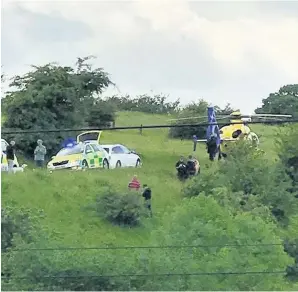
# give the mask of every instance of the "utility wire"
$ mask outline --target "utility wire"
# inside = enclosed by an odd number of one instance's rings
[[[11,249],[10,252],[19,251],[57,251],[80,250],[120,250],[143,249],[176,249],[199,248],[217,248],[232,247],[236,248],[241,247],[258,247],[279,246],[283,246],[283,244],[281,243],[266,243],[262,244],[234,244],[212,245],[179,245],[157,246],[109,246],[105,247],[103,246],[95,247],[97,246],[91,247],[58,247],[30,248],[21,248]]]
[[[216,125],[220,126],[246,124],[244,125],[251,124],[279,124],[294,123],[298,123],[298,119],[293,119],[289,120],[269,121],[242,122],[224,123],[209,123],[187,124],[179,124],[157,125],[151,125],[129,126],[117,127],[105,128],[107,127],[101,128],[84,128],[64,129],[32,130],[14,130],[16,131],[8,130],[3,129],[2,134],[24,134],[45,133],[49,133],[72,132],[92,131],[103,130],[107,131],[116,130],[122,130],[145,129],[168,128],[172,128],[195,127],[206,127],[212,125]]]
[[[69,278],[105,278],[103,277],[112,278],[118,278],[122,277],[126,278],[135,277],[169,277],[184,276],[182,277],[189,276],[212,276],[223,275],[227,276],[236,275],[259,275],[270,274],[274,275],[279,274],[286,274],[286,272],[284,271],[246,271],[240,272],[236,271],[233,271],[229,272],[209,272],[187,273],[167,273],[145,274],[123,274],[101,275],[90,275],[60,276],[56,276],[52,275],[44,276],[35,276],[35,278],[46,278],[51,279],[60,278],[64,279]],[[9,279],[31,279],[31,277],[25,276],[15,276],[17,277],[11,276],[13,277],[1,277],[2,280]]]

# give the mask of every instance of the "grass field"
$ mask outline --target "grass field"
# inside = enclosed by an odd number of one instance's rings
[[[188,155],[192,153],[192,142],[168,139],[168,129],[154,129],[150,130],[144,130],[141,136],[138,130],[103,132],[102,143],[122,143],[142,154],[143,160],[143,167],[139,169],[96,170],[83,172],[61,172],[50,174],[46,172],[36,172],[28,170],[24,173],[19,173],[13,176],[2,175],[2,207],[15,206],[43,211],[44,218],[39,222],[43,229],[47,231],[51,239],[59,245],[68,246],[90,246],[107,244],[122,245],[141,245],[146,243],[151,231],[158,226],[163,214],[181,202],[182,198],[181,192],[182,184],[177,180],[174,165],[180,155]],[[87,211],[85,207],[94,202],[96,196],[99,190],[108,185],[119,191],[126,191],[128,182],[134,174],[137,174],[142,183],[147,183],[152,189],[152,206],[154,215],[153,219],[145,219],[141,227],[130,229],[117,227],[100,219],[92,211]],[[169,123],[168,116],[153,115],[138,113],[125,113],[119,113],[115,126],[159,124]],[[262,147],[271,159],[276,157],[273,142],[276,128],[256,125],[252,128],[257,134],[261,134]],[[199,145],[196,154],[203,168],[209,163],[204,145]]]

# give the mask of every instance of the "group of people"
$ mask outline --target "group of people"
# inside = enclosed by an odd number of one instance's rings
[[[43,145],[43,141],[40,139],[37,140],[37,145],[34,151],[34,159],[35,163],[38,168],[42,168],[44,165],[45,158],[47,151],[46,147]],[[9,173],[13,173],[13,170],[15,161],[16,149],[16,145],[15,141],[10,141],[9,145],[7,146],[5,150],[7,162],[8,170]],[[1,165],[3,162],[3,151],[1,154]]]
[[[188,159],[185,163],[184,157],[181,156],[179,160],[176,164],[175,166],[177,171],[177,175],[180,180],[184,180],[190,177],[195,175],[200,171],[197,159],[196,159],[191,155],[189,155]]]
[[[145,208],[148,209],[150,215],[152,218],[152,213],[151,202],[152,192],[150,187],[146,184],[144,184],[142,190],[141,188],[141,184],[136,175],[135,174],[130,182],[129,181],[128,188],[131,191],[141,192],[143,199],[144,197],[145,204]]]

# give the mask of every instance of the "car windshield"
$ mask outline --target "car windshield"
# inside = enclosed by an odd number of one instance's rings
[[[64,148],[58,152],[56,156],[64,156],[68,155],[77,154],[83,153],[84,148],[83,145],[75,145],[77,146],[66,148]]]

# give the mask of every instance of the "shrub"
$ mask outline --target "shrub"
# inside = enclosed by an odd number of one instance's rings
[[[288,127],[283,128],[278,134],[276,141],[278,153],[280,159],[283,164],[286,168],[287,173],[292,180],[293,187],[292,192],[296,194],[296,197],[298,197],[298,146],[297,148],[298,140],[298,129],[297,125],[293,125]]]
[[[205,117],[206,115],[208,105],[206,101],[200,100],[197,104],[193,103],[184,108],[179,115],[175,125],[182,125],[197,124],[203,122],[197,117]],[[169,136],[172,138],[191,139],[194,134],[200,139],[204,139],[206,136],[206,126],[198,127],[185,127],[172,127],[169,132]]]
[[[239,142],[229,146],[227,158],[217,166],[213,166],[199,176],[185,191],[185,195],[189,197],[196,196],[203,192],[207,195],[214,195],[214,189],[225,186],[230,197],[240,196],[240,202],[242,210],[250,211],[257,207],[265,206],[269,208],[276,219],[286,225],[289,217],[297,210],[297,202],[292,193],[288,191],[291,187],[291,183],[282,165],[268,161],[264,153],[259,151],[247,144]],[[253,194],[254,199],[250,198]]]
[[[96,209],[98,214],[102,217],[115,224],[119,225],[132,226],[136,226],[140,224],[141,217],[143,213],[143,207],[141,198],[139,194],[133,192],[124,194],[120,194],[112,191],[108,191],[108,193],[97,197],[96,204]]]
[[[113,291],[117,290],[125,291],[129,291],[129,279],[109,277],[112,274],[118,274],[132,273],[127,267],[131,264],[125,260],[118,261],[118,254],[114,250],[114,254],[100,253],[73,253],[57,252],[54,257],[51,253],[32,253],[32,251],[25,251],[21,253],[12,253],[9,257],[5,255],[6,266],[8,267],[12,277],[8,277],[2,278],[2,289],[5,291]],[[20,247],[26,249],[28,245],[21,245]]]
[[[155,246],[177,246],[181,245],[186,246],[196,245],[198,248],[172,249],[157,249],[147,254],[148,263],[139,273],[165,273],[182,274],[219,272],[218,275],[207,276],[203,278],[197,277],[170,277],[166,282],[164,278],[146,278],[146,282],[138,290],[190,291],[195,290],[207,291],[226,290],[232,291],[281,290],[287,290],[287,284],[282,275],[276,275],[272,277],[262,277],[262,275],[241,275],[230,278],[220,274],[222,272],[241,271],[273,271],[284,270],[287,265],[291,264],[292,260],[283,250],[282,245],[270,246],[249,246],[256,244],[264,244],[268,243],[281,244],[281,240],[276,234],[277,229],[274,223],[267,223],[258,217],[243,213],[234,216],[226,208],[222,207],[211,197],[201,196],[184,200],[169,213],[164,214],[164,219],[157,230],[153,231],[151,237],[151,244]],[[239,246],[227,246],[232,244],[239,244]]]
[[[290,241],[286,241],[284,245],[285,250],[293,259],[294,257],[295,263],[292,265],[287,267],[286,272],[287,273],[286,276],[289,280],[296,281],[298,282],[298,238],[294,239],[296,240]]]
[[[31,241],[30,233],[31,229],[29,212],[25,211],[19,211],[17,212],[11,209],[6,209],[2,208],[1,211],[1,251],[4,252],[10,248],[14,247],[14,240],[16,236],[18,236],[27,242]]]

